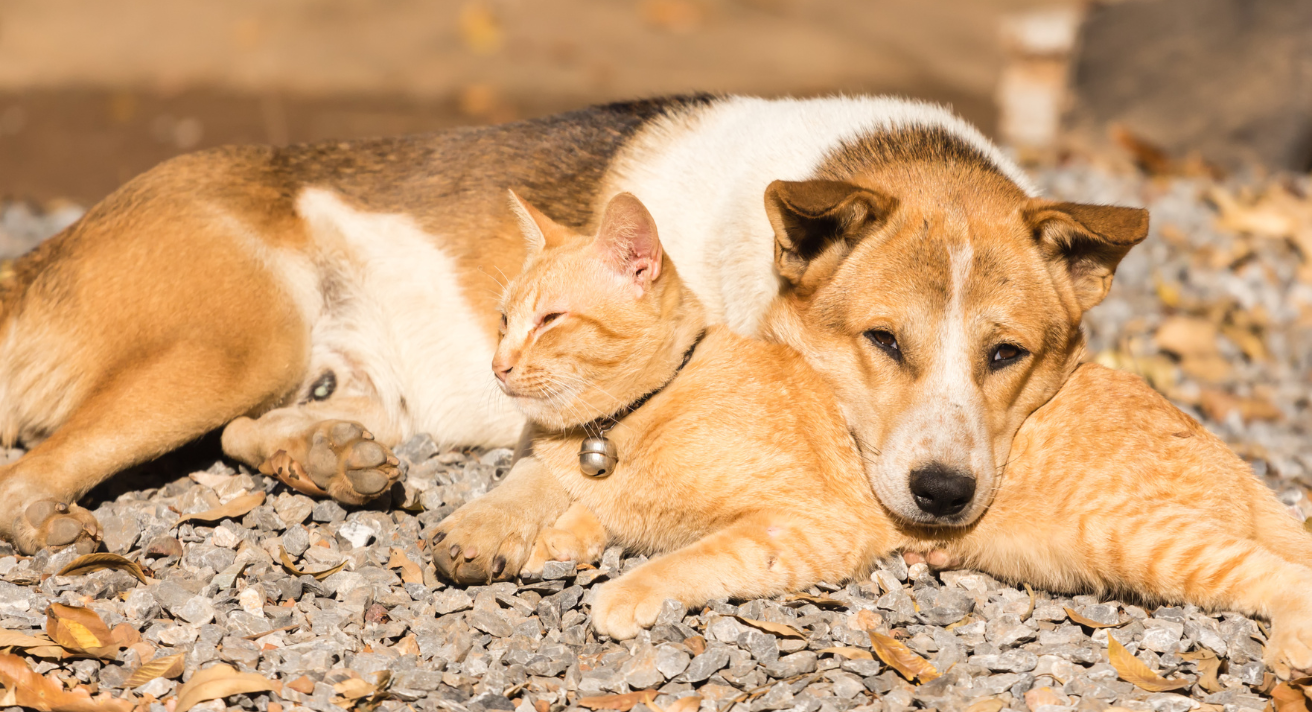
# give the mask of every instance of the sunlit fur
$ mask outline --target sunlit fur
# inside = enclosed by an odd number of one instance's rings
[[[839,349],[794,350],[738,337],[714,326],[674,383],[612,431],[622,461],[609,478],[591,481],[578,470],[579,429],[550,427],[535,441],[536,456],[521,460],[501,487],[461,508],[441,525],[433,560],[447,576],[471,583],[540,567],[545,551],[559,559],[593,559],[609,538],[636,550],[662,555],[602,587],[591,609],[597,631],[622,639],[652,625],[666,598],[694,607],[716,597],[751,598],[865,575],[873,561],[894,551],[945,552],[951,559],[1006,580],[1028,582],[1057,591],[1121,592],[1144,598],[1268,616],[1275,623],[1265,660],[1283,675],[1312,665],[1312,539],[1226,446],[1135,377],[1091,365],[1076,367],[1054,396],[1020,424],[994,481],[990,507],[969,525],[926,528],[894,515],[873,496],[864,469],[873,456],[868,445],[859,452],[849,429],[882,434],[904,413],[894,398],[885,413],[840,407],[841,369],[823,359]],[[1062,342],[1041,350],[1046,329],[1067,334],[1060,316],[1052,327],[1036,315],[1046,306],[1063,314],[1060,289],[1055,304],[1041,301],[1043,288],[1013,296],[1012,300],[1039,299],[1028,312],[1007,311],[1008,299],[986,301],[995,332],[1036,351],[1038,364],[1024,368],[997,387],[1017,400],[1027,381],[1069,368]],[[514,322],[530,322],[538,301],[590,291],[571,277],[590,254],[570,245],[546,250],[510,288],[506,304]],[[859,324],[924,322],[931,336],[949,305],[917,294],[915,274],[908,272],[903,284],[889,287],[903,305],[863,311]],[[769,333],[809,349],[799,334],[815,332],[809,321],[835,308],[818,299],[780,298],[766,319]],[[608,285],[591,293],[591,312],[656,311],[631,293]],[[897,391],[899,374],[859,351],[843,366],[868,373],[862,387]],[[593,331],[577,330],[552,341],[555,369],[593,349]],[[700,328],[700,312],[685,308],[667,329]],[[811,285],[816,296],[842,284],[841,269]],[[674,289],[677,276],[668,260],[653,293]],[[648,382],[668,378],[669,363],[639,371]],[[631,352],[638,363],[650,364],[657,350]]]

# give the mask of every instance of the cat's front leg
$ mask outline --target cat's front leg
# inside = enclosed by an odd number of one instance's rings
[[[546,561],[570,561],[589,563],[600,560],[609,539],[603,526],[587,506],[576,502],[550,527],[540,532],[528,561],[520,571],[521,575],[537,575],[541,573]]]
[[[873,560],[888,552],[863,541],[854,542],[852,532],[862,531],[854,522],[843,522],[837,517],[827,523],[781,515],[758,514],[747,517],[688,546],[658,558],[601,587],[591,610],[596,631],[617,640],[635,637],[642,628],[652,627],[665,599],[677,600],[686,608],[700,606],[715,598],[751,598],[766,597],[804,588],[822,580],[843,580],[863,573]]]
[[[456,583],[473,584],[512,578],[519,573],[531,554],[539,533],[554,522],[569,508],[570,498],[555,476],[535,458],[530,456],[516,462],[504,481],[494,490],[462,506],[440,523],[431,543],[434,565],[445,578]]]

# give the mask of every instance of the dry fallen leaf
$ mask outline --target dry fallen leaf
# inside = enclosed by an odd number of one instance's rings
[[[52,641],[48,638],[44,637],[36,637],[13,631],[5,630],[0,630],[0,648],[20,648],[25,649],[52,645]]]
[[[151,580],[145,573],[140,565],[121,556],[113,553],[101,552],[81,556],[71,562],[57,574],[61,576],[78,576],[104,569],[113,569],[126,571],[143,583],[149,584]]]
[[[678,699],[673,703],[663,708],[663,712],[695,712],[699,709],[702,697],[698,695],[691,695]]]
[[[185,652],[158,658],[142,664],[123,684],[122,687],[129,688],[136,688],[154,679],[159,678],[175,679],[181,675],[184,669],[185,659]]]
[[[793,607],[799,607],[803,605],[810,604],[815,605],[821,609],[830,610],[846,608],[848,604],[842,601],[824,596],[814,596],[806,594],[795,594],[786,598],[786,605]]]
[[[280,686],[275,682],[255,673],[240,673],[227,664],[219,664],[196,672],[191,679],[177,689],[175,712],[186,712],[195,705],[210,700],[221,699],[234,694],[247,694],[259,692],[278,691]]]
[[[106,697],[92,698],[86,689],[64,690],[60,684],[31,670],[21,658],[11,654],[0,654],[0,683],[5,689],[4,699],[0,703],[9,706],[20,706],[45,712],[128,712],[134,707],[129,700],[118,700]]]
[[[1217,421],[1224,421],[1231,411],[1237,411],[1246,424],[1255,421],[1280,421],[1284,415],[1280,409],[1265,399],[1254,397],[1240,397],[1215,389],[1202,389],[1199,405],[1208,418]]]
[[[308,695],[313,694],[314,690],[315,682],[307,676],[303,675],[285,686],[297,692]]]
[[[883,622],[882,616],[867,609],[862,609],[856,614],[855,621],[859,629],[867,631],[876,630]]]
[[[143,642],[140,633],[132,623],[123,622],[115,626],[111,633],[111,642],[122,647],[129,647],[138,643]]]
[[[421,568],[413,561],[406,556],[403,550],[393,547],[387,568],[392,569],[401,568],[401,578],[404,583],[412,583],[423,584],[423,576]]]
[[[1147,665],[1131,654],[1110,633],[1108,637],[1108,654],[1110,664],[1115,668],[1122,679],[1150,692],[1162,692],[1180,689],[1190,686],[1191,682],[1182,679],[1168,680],[1156,674]]]
[[[1277,685],[1270,691],[1271,701],[1274,712],[1306,712],[1310,709],[1307,694],[1307,688],[1302,688],[1297,684],[1300,680],[1292,680]]]
[[[747,618],[740,616],[736,616],[738,620],[747,625],[783,638],[804,639],[806,636],[795,628],[787,624],[764,621]]]
[[[1069,607],[1064,607],[1064,610],[1071,621],[1080,625],[1095,629],[1108,628],[1118,628],[1128,623],[1128,620],[1112,624],[1098,622],[1081,615]]]
[[[212,523],[227,519],[234,519],[243,516],[264,502],[266,495],[262,490],[254,493],[240,496],[219,507],[203,512],[183,516],[174,526],[190,521],[199,521],[205,523]]]
[[[1180,654],[1181,658],[1195,663],[1199,670],[1198,684],[1208,692],[1213,693],[1221,691],[1223,688],[1218,679],[1220,660],[1211,650],[1203,649],[1198,651],[1188,652]]]
[[[345,560],[335,566],[323,571],[317,572],[313,572],[303,571],[296,568],[294,563],[284,548],[280,547],[280,561],[283,567],[289,572],[297,576],[306,575],[312,576],[317,580],[321,580],[343,569],[347,563]]]
[[[873,660],[874,658],[871,652],[862,649],[849,647],[829,647],[817,651],[818,655],[830,654],[845,658],[850,660],[857,659]]]
[[[112,633],[97,613],[93,610],[54,603],[47,608],[47,634],[60,646],[70,653],[104,659],[114,659],[122,646],[116,642]]]
[[[617,710],[621,712],[627,712],[639,703],[647,703],[653,700],[658,693],[650,689],[621,694],[579,698],[576,703],[579,706],[596,710]]]
[[[339,695],[348,700],[355,700],[370,696],[376,693],[378,688],[374,685],[360,678],[349,678],[333,685],[334,691]]]
[[[939,673],[932,664],[912,651],[905,645],[889,636],[884,635],[873,630],[868,630],[871,641],[871,646],[874,652],[885,664],[901,673],[909,682],[918,679],[921,683],[930,681],[939,677]]]

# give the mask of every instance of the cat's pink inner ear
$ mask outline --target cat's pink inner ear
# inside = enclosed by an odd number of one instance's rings
[[[627,278],[632,279],[638,288],[645,289],[660,276],[663,253],[654,220],[643,204],[632,194],[620,193],[611,200],[606,209],[596,243],[609,264]]]

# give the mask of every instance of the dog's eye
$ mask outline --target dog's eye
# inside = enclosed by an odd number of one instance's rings
[[[993,347],[990,357],[990,367],[995,370],[1009,365],[1016,362],[1029,353],[1022,348],[1013,344],[1003,343]]]
[[[865,336],[877,347],[883,351],[896,361],[900,362],[902,358],[900,347],[896,338],[890,331],[876,329],[865,332]]]

